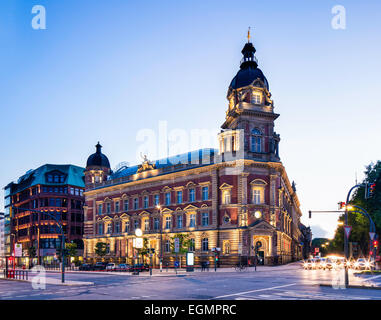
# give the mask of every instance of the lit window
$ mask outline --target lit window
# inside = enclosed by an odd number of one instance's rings
[[[112,230],[112,226],[110,222],[107,226],[107,234],[111,234]]]
[[[148,218],[144,220],[144,229],[145,231],[149,231],[149,219]]]
[[[261,104],[262,97],[261,93],[257,92],[254,92],[252,95],[251,103],[256,104]]]
[[[228,240],[224,240],[223,243],[223,254],[230,254],[230,241]]]
[[[254,188],[253,191],[253,203],[256,204],[260,204],[261,202],[261,190],[258,188]]]
[[[223,204],[230,204],[231,202],[231,197],[230,190],[224,190],[222,194],[222,198]]]

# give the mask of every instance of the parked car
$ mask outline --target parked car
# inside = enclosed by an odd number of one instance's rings
[[[149,265],[147,264],[136,264],[132,266],[130,266],[129,271],[132,272],[137,271],[141,272],[145,271],[149,271]]]
[[[118,264],[120,265],[116,268],[119,269],[123,271],[128,270],[130,266],[127,264]]]
[[[105,262],[97,262],[94,266],[94,270],[104,270],[106,269],[107,263]]]
[[[115,263],[108,263],[106,266],[106,270],[112,270],[116,269],[116,267]]]
[[[85,263],[81,265],[80,264],[79,269],[81,271],[89,271],[93,270],[93,265]]]

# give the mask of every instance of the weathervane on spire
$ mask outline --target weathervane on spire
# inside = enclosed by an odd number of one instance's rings
[[[250,32],[251,26],[250,28],[249,26],[247,36],[248,40],[248,44],[250,42],[251,36]]]

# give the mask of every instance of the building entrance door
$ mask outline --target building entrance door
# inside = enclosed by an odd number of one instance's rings
[[[259,265],[264,265],[264,251],[258,251],[258,257],[259,255],[258,261],[259,259],[258,264]]]

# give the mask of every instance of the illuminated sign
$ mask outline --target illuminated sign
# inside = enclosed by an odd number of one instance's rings
[[[187,255],[187,265],[189,266],[193,266],[194,264],[194,253],[192,252],[188,252]]]

